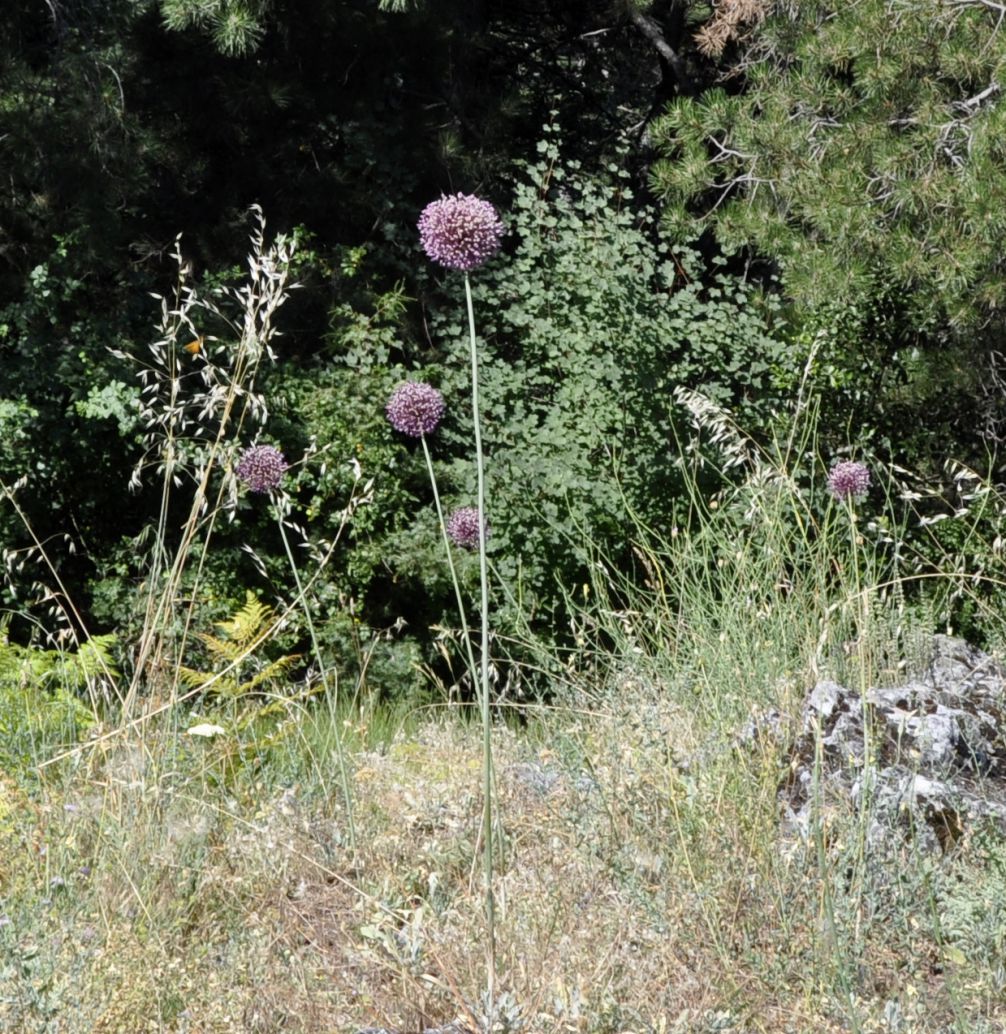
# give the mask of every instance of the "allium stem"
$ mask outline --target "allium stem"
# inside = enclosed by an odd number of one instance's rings
[[[478,355],[473,302],[469,275],[465,271],[465,286],[470,338],[472,399],[477,475],[477,504],[479,516],[479,544],[481,603],[481,687],[480,698],[483,733],[483,849],[487,929],[487,1032],[492,1030],[495,999],[495,912],[493,890],[494,853],[493,846],[493,768],[491,716],[489,699],[488,646],[488,572],[486,546],[487,515],[485,493],[484,460],[482,446],[478,383]]]
[[[433,492],[434,500],[445,549],[450,573],[455,592],[470,674],[473,681],[473,685],[477,685],[479,677],[479,667],[475,660],[464,602],[461,592],[460,585],[453,560],[453,556],[433,465],[425,434],[421,441]]]
[[[315,660],[318,666],[325,693],[327,698],[330,689],[327,673],[322,657],[308,602],[301,581],[297,565],[286,532],[283,510],[278,502],[273,507],[279,526],[281,536],[297,588],[298,600],[301,602],[311,641]],[[335,715],[334,730],[339,771],[346,809],[350,848],[355,863],[357,850],[353,812],[353,800],[345,758],[345,754],[338,714],[338,694],[337,687],[333,707]]]

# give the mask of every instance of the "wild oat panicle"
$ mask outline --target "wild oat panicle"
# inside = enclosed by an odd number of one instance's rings
[[[453,511],[448,519],[446,527],[447,535],[456,545],[469,549],[477,549],[479,545],[479,510],[474,507],[462,507]],[[490,530],[487,524],[485,531],[485,536],[488,540]]]
[[[399,385],[392,394],[386,406],[386,414],[391,425],[399,432],[417,438],[432,433],[438,426],[445,412],[445,402],[440,392],[430,385],[422,382],[406,382]]]
[[[272,491],[279,486],[288,467],[283,455],[276,447],[269,445],[257,445],[245,450],[235,469],[236,476],[253,492],[264,493]]]
[[[842,461],[833,466],[827,478],[827,486],[829,491],[836,500],[843,501],[865,496],[870,486],[871,480],[869,470],[863,463],[854,461]]]
[[[467,272],[477,268],[494,255],[499,248],[504,228],[492,204],[477,197],[458,193],[452,196],[446,196],[427,205],[420,217],[418,224],[421,245],[429,258],[449,269]]]

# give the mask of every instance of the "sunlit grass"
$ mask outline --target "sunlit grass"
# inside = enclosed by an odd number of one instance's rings
[[[1006,848],[990,830],[944,858],[923,857],[911,844],[867,857],[864,815],[839,802],[821,802],[808,838],[785,830],[778,804],[805,693],[822,676],[856,688],[905,678],[969,579],[948,561],[946,574],[912,567],[897,543],[910,514],[884,486],[861,507],[837,506],[817,494],[823,476],[809,449],[763,449],[721,436],[720,445],[742,468],[712,496],[686,477],[691,492],[679,526],[658,532],[628,513],[635,569],[627,572],[595,550],[589,581],[568,594],[569,635],[509,645],[551,677],[547,700],[493,709],[493,812],[500,836],[493,874],[496,985],[494,1031],[603,1034],[632,1031],[995,1031],[1004,1027]],[[85,721],[47,710],[60,701],[32,678],[25,655],[0,649],[0,715],[9,748],[0,790],[0,1030],[80,1032],[420,1030],[456,1022],[475,1032],[485,1015],[484,734],[482,708],[454,703],[412,705],[389,686],[320,694],[309,671],[303,685],[263,685],[227,704],[168,688],[165,705],[147,699],[143,721],[116,722],[114,708]],[[353,840],[339,760],[353,772]],[[1002,620],[985,613],[989,639],[1002,641]],[[220,724],[215,734],[194,735],[209,715]]]

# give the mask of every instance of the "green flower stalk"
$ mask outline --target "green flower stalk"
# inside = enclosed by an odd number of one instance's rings
[[[473,196],[458,194],[431,203],[423,210],[418,225],[422,247],[430,259],[450,269],[464,272],[470,345],[472,401],[477,477],[477,504],[475,516],[480,566],[481,653],[479,698],[483,732],[483,864],[485,884],[487,932],[487,1007],[486,1030],[492,1031],[496,980],[493,824],[493,774],[492,729],[489,693],[488,570],[486,549],[487,519],[484,460],[480,416],[477,338],[469,273],[492,257],[499,248],[505,230],[491,203]]]

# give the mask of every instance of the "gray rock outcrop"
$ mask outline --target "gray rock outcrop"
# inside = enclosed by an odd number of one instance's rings
[[[1006,832],[1006,672],[994,659],[957,638],[934,636],[928,663],[899,687],[850,689],[831,681],[819,681],[805,700],[788,774],[780,792],[786,828],[807,836],[818,808],[825,811],[843,802],[868,809],[870,840],[875,843],[892,837],[911,838],[922,851],[949,851],[967,831],[989,822]]]

